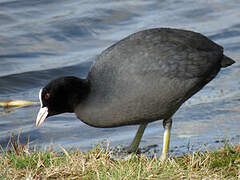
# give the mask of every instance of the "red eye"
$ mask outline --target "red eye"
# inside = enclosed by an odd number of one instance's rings
[[[48,93],[45,94],[45,99],[48,100],[50,98],[50,94]]]

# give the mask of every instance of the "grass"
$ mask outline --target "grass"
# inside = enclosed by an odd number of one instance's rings
[[[84,179],[88,180],[97,179],[120,179],[124,180],[147,179],[151,180],[158,179],[240,179],[240,144],[234,145],[226,144],[218,150],[205,152],[196,152],[192,154],[187,154],[183,156],[171,158],[164,162],[160,161],[158,156],[148,157],[143,154],[132,154],[127,157],[116,160],[115,155],[109,149],[109,147],[103,148],[100,145],[88,152],[82,152],[76,149],[67,150],[63,149],[60,151],[53,151],[51,147],[49,149],[42,151],[35,149],[30,151],[27,144],[22,144],[17,140],[13,136],[7,150],[1,149],[0,158],[0,179]]]

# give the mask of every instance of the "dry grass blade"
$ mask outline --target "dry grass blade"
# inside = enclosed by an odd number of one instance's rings
[[[20,140],[20,133],[17,137],[17,139],[16,141],[15,135],[16,134],[12,133],[6,149],[8,150],[5,150],[9,153],[13,152],[12,151],[17,155],[22,154],[20,153],[26,152],[28,151],[27,146],[29,143],[29,137],[26,143],[21,143]]]

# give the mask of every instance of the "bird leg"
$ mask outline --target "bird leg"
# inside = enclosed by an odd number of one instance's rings
[[[146,124],[142,124],[140,125],[136,134],[132,142],[127,151],[128,152],[136,152],[142,137],[145,129],[147,126],[147,122]]]
[[[165,161],[168,157],[169,150],[170,138],[172,123],[172,119],[171,118],[163,120],[164,133],[163,142],[163,146],[162,153],[160,159],[163,161]]]

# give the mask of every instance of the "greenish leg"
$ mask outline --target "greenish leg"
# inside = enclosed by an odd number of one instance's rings
[[[166,119],[163,121],[164,133],[163,142],[163,146],[162,153],[160,158],[163,162],[164,161],[168,158],[169,149],[170,139],[171,131],[172,123],[172,119],[170,118],[171,119]]]
[[[146,124],[142,124],[140,125],[136,134],[133,141],[132,142],[127,151],[130,152],[136,152],[142,137],[145,129],[147,126],[147,122]]]

